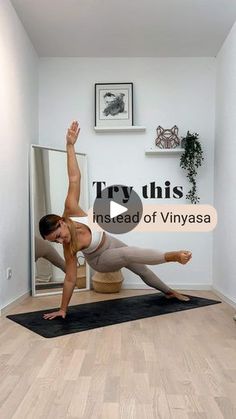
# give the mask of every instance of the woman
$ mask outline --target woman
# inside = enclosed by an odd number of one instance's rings
[[[56,317],[61,317],[65,318],[68,306],[70,300],[75,286],[76,280],[77,263],[76,254],[78,251],[82,251],[88,264],[96,271],[103,272],[117,271],[123,267],[125,267],[140,276],[143,281],[150,286],[163,292],[167,298],[176,298],[183,301],[188,301],[189,298],[171,289],[162,282],[145,264],[159,264],[169,262],[178,262],[185,265],[191,257],[191,252],[186,251],[182,251],[162,253],[155,250],[130,247],[113,237],[104,232],[91,231],[88,225],[87,215],[78,205],[80,194],[80,180],[81,176],[74,148],[74,145],[78,137],[80,130],[78,122],[74,121],[71,125],[67,132],[66,140],[67,158],[67,164],[69,183],[68,193],[65,202],[65,209],[62,217],[57,215],[51,214],[44,216],[39,223],[39,230],[43,238],[51,242],[56,242],[63,245],[66,264],[66,274],[63,289],[62,300],[60,310],[50,313],[45,314],[43,318],[51,320]]]

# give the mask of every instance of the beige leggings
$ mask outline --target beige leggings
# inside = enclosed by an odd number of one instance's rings
[[[101,248],[91,254],[84,253],[85,258],[89,265],[97,272],[113,272],[125,267],[139,276],[149,286],[166,293],[171,289],[161,281],[156,274],[149,269],[146,265],[155,265],[165,263],[164,253],[151,249],[144,249],[136,247],[132,247],[128,246],[121,241],[105,233],[106,234],[105,241]]]
[[[38,237],[35,237],[35,260],[36,262],[39,258],[43,258],[47,260],[57,267],[61,269],[64,272],[66,272],[65,261],[59,254],[52,246],[50,243]]]

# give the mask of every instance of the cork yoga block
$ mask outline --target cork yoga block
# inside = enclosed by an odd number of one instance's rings
[[[97,272],[92,276],[93,287],[96,292],[103,293],[115,293],[120,291],[122,284],[122,283],[124,279],[122,274],[120,270],[115,272],[103,273]]]

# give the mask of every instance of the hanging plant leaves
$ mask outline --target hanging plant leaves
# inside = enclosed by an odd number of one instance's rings
[[[187,177],[189,181],[192,185],[192,188],[187,192],[186,199],[190,200],[191,204],[196,204],[200,201],[200,197],[197,196],[197,187],[196,182],[197,170],[199,166],[201,166],[203,159],[204,161],[201,145],[198,139],[199,135],[198,133],[191,133],[188,131],[186,136],[183,140],[185,150],[181,157],[180,162],[180,167],[187,171]]]

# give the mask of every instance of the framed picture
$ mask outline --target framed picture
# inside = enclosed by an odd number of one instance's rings
[[[95,83],[95,127],[112,127],[133,126],[133,83]]]

